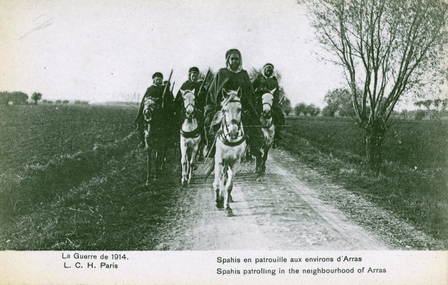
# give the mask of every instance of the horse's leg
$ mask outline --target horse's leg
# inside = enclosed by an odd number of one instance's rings
[[[202,139],[200,139],[198,146],[198,151],[197,149],[196,155],[198,156],[197,161],[199,162],[204,160],[204,156],[203,151],[204,147],[204,143]]]
[[[185,155],[186,166],[185,177],[186,182],[188,185],[190,181],[191,165],[191,151],[190,146],[185,146],[187,147]]]
[[[156,169],[155,165],[156,161],[157,153],[155,150],[147,148],[147,178],[146,183],[147,187],[149,185],[151,181],[155,181],[156,179]]]
[[[261,169],[260,168],[261,174],[265,174],[266,168],[266,163],[270,146],[266,146],[264,150],[264,153],[262,158]]]
[[[147,154],[147,173],[146,186],[149,186],[150,182],[151,168],[151,150],[149,149],[146,150]]]
[[[260,165],[260,160],[258,156],[256,157],[256,161],[255,166],[256,164],[255,171],[257,173],[259,173]]]
[[[228,175],[227,170],[228,172],[228,166],[226,162],[223,162],[222,166],[221,164],[221,171],[220,175],[219,186],[220,198],[222,202],[222,208],[224,208],[224,204],[226,203],[227,204],[228,195],[227,194],[227,187]]]
[[[158,162],[158,169],[161,174],[163,172],[165,168],[164,166],[166,161],[167,151],[167,144],[165,143],[159,151],[158,160],[159,164]]]
[[[258,155],[257,153],[256,160],[256,167],[255,172],[259,175],[263,174],[262,173],[262,161],[264,154],[261,154],[261,151]]]
[[[180,140],[181,158],[181,165],[182,171],[181,184],[184,185],[185,185],[187,181],[187,177],[188,171],[187,173],[188,168],[187,163],[188,158],[187,155],[187,146],[184,139],[181,138]]]
[[[227,166],[226,175],[227,177],[225,187],[225,208],[227,212],[228,216],[233,216],[233,214],[232,210],[230,206],[231,198],[231,194],[233,187],[233,179],[234,175],[233,170],[233,166]]]
[[[188,179],[189,184],[191,180],[193,175],[194,171],[197,170],[197,160],[196,162],[197,153],[199,148],[198,144],[194,145],[193,146],[190,159],[191,159],[190,164],[190,169]]]
[[[215,163],[214,172],[215,176],[213,184],[213,188],[215,192],[215,197],[216,207],[220,209],[223,208],[223,203],[224,201],[222,196],[222,192],[220,191],[222,171],[222,165],[219,160],[215,158]]]

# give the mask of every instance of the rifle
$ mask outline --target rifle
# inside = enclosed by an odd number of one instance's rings
[[[173,71],[174,70],[171,70],[168,80],[163,92],[162,99],[162,108],[164,108],[165,99],[165,95],[168,89],[168,88],[170,81]]]
[[[171,88],[171,94],[173,92],[175,84],[175,82],[173,82],[173,84]]]
[[[202,90],[205,84],[208,77],[211,72],[210,73],[210,69],[209,68],[204,79],[197,93],[198,96],[200,96]]]

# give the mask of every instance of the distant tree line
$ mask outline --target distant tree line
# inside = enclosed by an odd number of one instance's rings
[[[425,110],[418,110],[415,117],[416,120],[421,120],[427,115],[429,115],[430,119],[439,119],[445,114],[446,114],[448,103],[448,99],[438,99],[430,100],[432,99],[428,99],[426,100],[418,101],[414,103],[415,106],[420,107],[424,107],[427,109]]]
[[[319,107],[317,107],[313,104],[307,105],[304,103],[298,103],[294,108],[294,113],[296,116],[300,116],[302,114],[305,116],[309,115],[315,117],[313,116],[317,116],[321,111]]]
[[[13,92],[9,92],[3,91],[5,92],[0,92],[0,103],[1,105],[14,104],[27,104],[29,96],[25,93],[18,91]]]
[[[324,100],[327,104],[322,111],[322,116],[333,117],[337,114],[338,116],[345,117],[355,117],[356,115],[352,102],[352,96],[351,92],[347,89],[343,88],[340,88],[330,91],[325,95]]]
[[[42,100],[42,94],[38,92],[33,93],[30,98],[26,93],[18,91],[12,92],[2,91],[4,92],[0,92],[0,105],[4,105],[13,104],[15,105],[28,104],[30,100],[34,102],[37,106],[39,100],[44,104],[68,104],[71,102],[68,100],[58,100],[54,101],[45,99]],[[76,105],[86,105],[90,103],[87,101],[75,100],[73,103]]]

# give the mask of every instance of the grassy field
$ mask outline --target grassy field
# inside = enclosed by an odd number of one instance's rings
[[[170,184],[173,180],[169,179],[158,185],[157,189],[144,187],[146,163],[144,152],[136,148],[137,140],[133,132],[136,109],[131,107],[95,106],[39,106],[2,106],[0,112],[3,125],[0,132],[1,145],[0,208],[0,249],[29,250],[57,250],[61,249],[104,250],[153,250],[155,245],[161,244],[157,240],[158,236],[163,234],[163,218],[181,193]],[[166,174],[171,177],[179,169],[173,168]],[[170,153],[171,160],[174,154]]]
[[[345,188],[362,195],[381,206],[394,212],[436,238],[448,240],[448,122],[440,121],[396,121],[386,135],[383,147],[383,157],[384,161],[380,175],[376,175],[365,168],[364,157],[365,149],[362,130],[356,126],[353,120],[339,118],[309,117],[289,117],[285,138],[281,146],[300,156],[304,162],[331,176],[335,182],[343,184]]]
[[[73,154],[77,152],[95,148],[95,144],[101,144],[113,142],[118,138],[123,138],[133,130],[133,120],[136,114],[136,109],[128,107],[80,106],[60,105],[12,105],[10,106],[0,106],[0,119],[2,126],[0,132],[0,168],[3,172],[9,169],[21,170],[26,165],[44,163],[58,155]]]
[[[10,249],[21,250],[76,250],[159,250],[165,227],[169,225],[172,218],[171,210],[179,199],[183,198],[182,187],[172,187],[178,184],[176,177],[180,177],[178,154],[175,150],[170,152],[169,160],[176,160],[175,167],[169,170],[166,178],[156,187],[144,188],[146,163],[143,151],[136,148],[137,140],[132,131],[136,109],[128,106],[29,106],[0,106],[0,114],[2,125],[0,132],[0,250]],[[284,139],[280,146],[297,154],[301,160],[345,187],[392,211],[438,239],[447,240],[447,151],[448,135],[446,123],[428,122],[397,122],[388,133],[384,148],[385,162],[380,176],[375,176],[364,167],[363,158],[364,150],[361,131],[355,127],[352,121],[341,119],[299,117],[289,118]]]

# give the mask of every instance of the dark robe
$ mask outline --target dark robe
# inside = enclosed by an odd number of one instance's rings
[[[260,127],[261,123],[255,110],[254,93],[250,79],[247,71],[243,70],[237,73],[234,73],[225,68],[223,68],[218,71],[208,89],[206,100],[206,105],[204,111],[206,131],[210,141],[210,137],[215,135],[218,127],[220,126],[211,126],[211,123],[215,115],[221,108],[220,104],[222,100],[222,90],[236,90],[241,87],[242,93],[241,100],[243,112],[242,117],[243,125],[245,128],[245,132],[248,136],[248,143],[252,146],[250,147],[256,149],[261,147],[262,139],[263,136]]]
[[[174,110],[173,101],[173,95],[169,90],[169,86],[167,87],[167,91],[163,97],[165,85],[158,86],[152,85],[147,89],[145,94],[142,99],[137,116],[134,122],[137,126],[137,132],[143,132],[145,124],[143,113],[145,99],[149,97],[154,98],[157,105],[160,111],[160,115],[157,120],[159,125],[163,125],[163,126],[167,131],[171,132],[173,127]]]
[[[279,86],[277,78],[274,76],[267,78],[260,73],[253,82],[252,85],[255,92],[256,104],[257,110],[262,110],[261,103],[261,97],[266,91],[270,91],[275,88],[276,90],[273,95],[273,105],[272,107],[274,124],[277,126],[283,125],[285,124],[285,120],[284,116],[280,102],[280,98]]]

